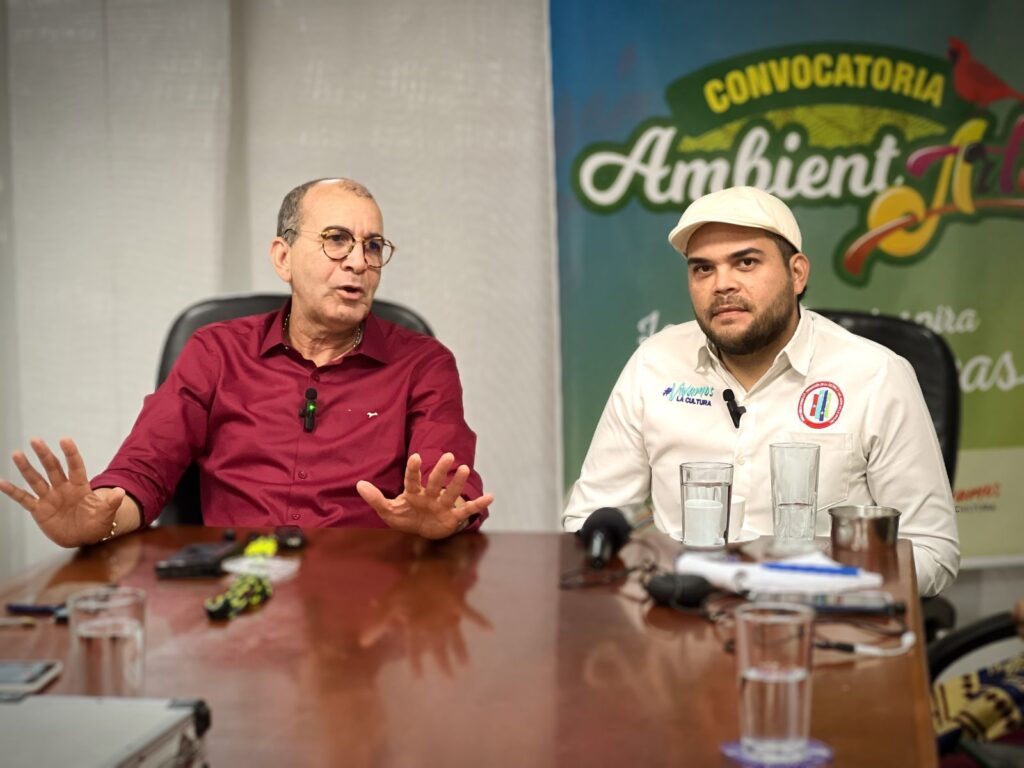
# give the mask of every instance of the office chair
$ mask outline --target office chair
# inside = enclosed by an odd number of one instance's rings
[[[928,667],[930,679],[933,683],[938,681],[946,671],[971,654],[981,654],[990,653],[989,657],[974,656],[979,660],[970,662],[966,665],[972,671],[1002,660],[1007,657],[1014,645],[1020,646],[1020,643],[1003,645],[1005,641],[1017,638],[1017,630],[1012,614],[1006,611],[979,620],[953,631],[933,642],[927,648]]]
[[[161,356],[157,379],[157,386],[163,383],[188,339],[199,328],[211,323],[274,311],[280,308],[288,298],[288,294],[272,293],[268,294],[247,294],[212,298],[195,303],[179,314],[168,333]],[[414,311],[396,303],[375,299],[372,306],[372,313],[379,317],[425,335],[435,336],[425,319]]]
[[[818,313],[856,334],[883,345],[906,359],[914,369],[937,434],[948,478],[952,486],[956,468],[960,428],[960,399],[959,376],[955,360],[945,340],[938,334],[923,325],[894,316],[848,310],[816,309]],[[951,603],[940,596],[922,598],[922,618],[927,642],[932,642],[941,632],[955,627],[956,613]]]
[[[250,294],[210,298],[193,304],[178,315],[168,333],[161,356],[157,378],[158,387],[165,381],[185,344],[195,331],[208,324],[255,314],[270,312],[279,309],[289,297],[286,293]],[[200,503],[198,465],[192,464],[185,471],[172,497],[162,511],[157,522],[161,525],[203,525]],[[371,312],[376,316],[428,336],[435,335],[423,317],[414,311],[396,303],[374,299]]]

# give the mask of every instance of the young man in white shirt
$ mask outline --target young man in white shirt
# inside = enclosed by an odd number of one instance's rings
[[[959,545],[953,500],[938,441],[915,374],[906,360],[798,305],[811,271],[798,226],[789,207],[772,195],[751,187],[735,187],[706,195],[689,205],[668,240],[685,257],[695,321],[665,328],[641,344],[626,365],[609,398],[563,516],[563,527],[576,531],[593,510],[610,505],[635,513],[651,498],[656,526],[664,532],[680,527],[679,465],[686,461],[724,461],[734,464],[733,493],[747,497],[744,527],[761,534],[772,534],[769,443],[790,441],[813,442],[820,446],[818,510],[841,504],[885,505],[901,510],[900,535],[912,539],[920,594],[935,595],[955,579],[959,566]],[[729,388],[744,410],[737,426],[721,394]],[[829,515],[818,512],[817,534],[828,535]]]

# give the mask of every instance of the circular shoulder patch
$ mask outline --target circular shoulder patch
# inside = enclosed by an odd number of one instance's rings
[[[798,416],[805,425],[814,429],[820,429],[828,427],[836,422],[843,408],[844,398],[843,394],[837,385],[828,381],[819,381],[806,388],[800,397],[798,408]]]

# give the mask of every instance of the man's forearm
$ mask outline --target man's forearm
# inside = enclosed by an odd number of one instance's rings
[[[942,547],[947,551],[938,552],[934,547],[925,546],[921,541],[911,538],[913,546],[914,560],[919,592],[922,597],[934,596],[938,594],[955,580],[959,565],[959,558],[957,553],[953,551],[947,546]]]

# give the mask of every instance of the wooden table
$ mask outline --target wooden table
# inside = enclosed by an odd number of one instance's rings
[[[142,587],[148,594],[145,696],[204,698],[214,719],[206,742],[211,765],[488,766],[723,766],[718,744],[738,736],[734,657],[723,649],[720,629],[698,617],[650,606],[634,575],[624,588],[557,589],[559,574],[583,564],[576,538],[566,534],[469,534],[436,545],[390,531],[311,530],[298,576],[279,585],[266,607],[223,624],[207,621],[202,600],[224,589],[222,580],[156,581],[153,564],[188,542],[219,539],[217,529],[169,528],[149,530],[75,553],[30,572],[0,591],[5,603],[62,582],[94,579]],[[936,765],[923,650],[919,643],[909,655],[877,660],[818,651],[813,679],[812,735],[834,747],[838,766]],[[0,658],[68,658],[68,627],[44,622],[35,628],[0,630]],[[884,566],[886,588],[908,603],[910,625],[921,629],[909,542],[900,540],[896,558]],[[629,564],[656,554],[667,568],[677,545],[656,533],[624,548],[623,559]],[[80,677],[70,668],[46,692],[82,693]],[[874,642],[873,637],[829,626],[823,634]]]

